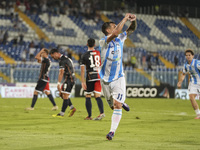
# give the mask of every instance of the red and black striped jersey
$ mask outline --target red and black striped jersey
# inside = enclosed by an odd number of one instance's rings
[[[100,52],[96,50],[90,50],[88,51],[82,55],[80,63],[80,65],[85,65],[86,67],[87,75],[86,80],[89,81],[93,81],[100,80],[100,77],[98,71],[99,73],[99,68],[101,65]]]

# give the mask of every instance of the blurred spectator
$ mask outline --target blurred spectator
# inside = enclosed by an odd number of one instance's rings
[[[145,68],[146,64],[146,55],[143,51],[142,58],[142,67]]]
[[[82,53],[80,51],[78,55],[79,55],[79,58],[78,63],[80,64]]]
[[[22,27],[22,23],[19,19],[18,13],[17,12],[14,16],[13,21],[13,27],[17,29],[21,29]]]
[[[29,0],[24,0],[25,10],[26,13],[29,13],[30,11],[30,4]]]
[[[135,68],[136,66],[137,60],[135,56],[133,56],[135,55],[131,56],[131,62],[132,68]]]
[[[159,54],[157,52],[155,57],[156,61],[156,66],[159,66]]]
[[[97,23],[99,23],[100,19],[101,21],[101,16],[99,11],[96,10],[95,12],[94,21]]]
[[[46,1],[43,1],[41,4],[41,12],[43,13],[47,11],[47,6]]]
[[[37,14],[40,9],[38,7],[35,1],[30,1],[30,12],[34,14]]]
[[[178,64],[178,58],[175,54],[174,61],[174,62],[175,68],[176,68]]]
[[[120,6],[120,8],[123,12],[125,9],[125,0],[122,0]]]
[[[36,38],[34,38],[33,43],[35,48],[39,48],[39,40]]]
[[[5,45],[7,42],[8,38],[9,34],[8,36],[8,30],[6,30],[3,35],[3,38],[2,43]]]
[[[155,7],[155,15],[159,15],[160,13],[160,9],[158,4],[156,4]]]
[[[17,8],[21,3],[20,2],[20,0],[16,0],[16,4]]]
[[[78,4],[74,4],[76,5],[72,5],[74,6],[70,8],[69,13],[69,14],[73,16],[78,17],[80,12],[79,5]],[[85,11],[85,8],[84,9]]]
[[[9,8],[9,15],[11,18],[12,20],[14,16],[14,5],[10,5]]]
[[[69,48],[65,51],[67,51],[67,55],[71,60],[72,58],[72,53],[70,49]]]
[[[48,25],[51,26],[52,24],[51,20],[52,12],[50,8],[48,10]]]
[[[35,50],[36,50],[34,46],[34,42],[32,41],[29,46],[29,55],[30,61],[33,61],[34,60],[34,56]]]
[[[56,4],[55,3],[54,9],[54,13],[57,15],[59,15],[59,6]]]
[[[152,57],[150,53],[149,53],[146,58],[147,65],[147,69],[151,71],[153,70],[151,61],[151,57]]]
[[[40,41],[40,47],[41,49],[45,47],[45,39],[42,37]]]
[[[26,61],[27,50],[24,50],[21,54],[21,60],[25,65]]]
[[[12,40],[13,45],[16,46],[18,43],[18,36],[15,36]]]
[[[24,37],[23,33],[20,33],[19,36],[19,43],[21,46],[24,42]]]
[[[101,7],[100,0],[94,0],[93,3],[93,9],[97,11],[100,11],[101,10],[100,5]]]
[[[88,1],[87,0],[84,6],[86,11],[85,10],[85,15],[86,19],[92,19],[90,18],[91,16],[91,11],[92,13],[91,7],[91,3]]]
[[[124,51],[123,56],[123,63],[126,68],[128,66],[130,62],[128,53],[126,52],[128,51]]]
[[[60,21],[58,22],[57,22],[56,26],[58,27],[62,27],[62,22]]]
[[[118,7],[119,8],[116,8],[114,12],[114,16],[117,17],[122,18],[123,16],[123,10]]]
[[[85,16],[84,15],[86,10],[85,5],[86,0],[79,0],[80,10],[81,15]]]
[[[0,45],[3,41],[3,37],[4,35],[2,30],[0,30]]]

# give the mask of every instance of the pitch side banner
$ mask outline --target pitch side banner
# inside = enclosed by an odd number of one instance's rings
[[[173,98],[175,97],[174,92],[175,94],[175,88],[171,86],[166,84],[167,85],[155,86],[127,86],[126,89],[126,97],[129,98]],[[75,90],[75,96],[77,97],[84,96],[84,91],[81,86],[82,85],[76,85]]]
[[[12,87],[1,87],[1,97],[4,98],[32,98],[33,96],[33,95],[35,88],[33,87],[16,87],[10,86]],[[56,87],[52,87],[51,89],[50,87],[51,94],[52,94],[54,98],[59,97],[59,93]],[[43,97],[41,98],[47,97],[46,94],[42,93],[39,93],[38,96],[39,98]],[[70,97],[74,96],[74,90],[73,88],[72,93],[70,96]]]
[[[189,98],[188,89],[176,89],[175,92],[175,98],[178,99],[189,100]],[[200,98],[198,94],[195,99],[198,100]]]

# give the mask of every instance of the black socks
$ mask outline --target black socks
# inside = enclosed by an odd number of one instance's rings
[[[86,97],[86,102],[85,103],[88,114],[88,117],[91,117],[92,113],[91,108],[92,110],[92,106],[91,99],[92,98]]]
[[[32,99],[32,102],[31,107],[34,108],[34,106],[37,100],[38,96],[39,95],[34,95]]]
[[[52,95],[53,94],[48,94],[50,95],[47,95],[49,99],[53,105],[54,106],[56,106],[56,104]]]
[[[65,112],[67,107],[69,104],[69,99],[64,99],[63,101],[62,110],[60,111]]]
[[[104,113],[103,101],[102,101],[101,97],[97,97],[96,99],[100,113],[100,114]]]

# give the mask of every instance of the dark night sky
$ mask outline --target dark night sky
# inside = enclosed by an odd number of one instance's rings
[[[187,6],[193,6],[200,7],[200,0],[135,0],[137,1],[137,5],[140,6],[149,6],[157,4],[168,4],[172,5]]]

